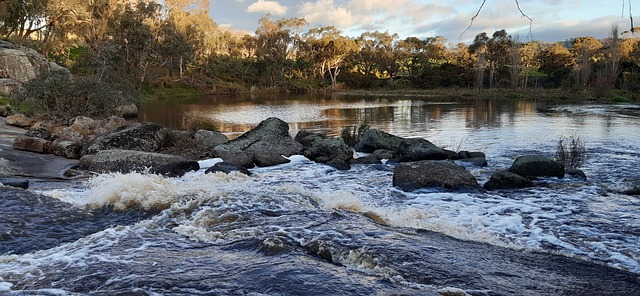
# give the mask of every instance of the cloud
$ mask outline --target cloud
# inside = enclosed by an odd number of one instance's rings
[[[300,5],[299,12],[309,23],[321,25],[333,25],[340,29],[348,28],[354,24],[355,20],[351,12],[345,8],[336,5],[333,0],[318,0],[315,2],[304,2]]]
[[[273,15],[282,16],[286,14],[288,8],[282,5],[276,1],[271,1],[260,0],[250,5],[246,10],[246,12],[251,13],[269,13]]]

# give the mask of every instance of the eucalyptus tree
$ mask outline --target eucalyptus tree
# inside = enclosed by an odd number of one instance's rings
[[[578,37],[573,40],[571,51],[575,57],[576,63],[575,80],[576,86],[580,87],[580,88],[589,86],[592,76],[595,63],[601,60],[603,56],[599,49],[603,49],[603,44],[594,37],[588,36],[586,37]]]
[[[328,72],[331,82],[332,89],[337,86],[337,78],[341,71],[342,66],[349,55],[357,50],[357,44],[355,40],[351,38],[342,35],[342,32],[332,26],[325,26],[327,27],[311,28],[304,36],[301,45],[300,59],[308,62],[314,70],[313,70],[321,80]]]
[[[541,50],[538,57],[540,65],[540,71],[547,74],[556,87],[561,86],[563,82],[568,78],[576,64],[573,54],[562,43],[557,42],[552,45]]]
[[[255,53],[259,69],[269,76],[271,87],[275,87],[279,82],[283,80],[287,69],[290,66],[289,59],[295,52],[296,38],[298,38],[297,31],[307,22],[301,18],[296,18],[276,20],[271,20],[270,15],[259,19],[259,26],[255,33],[256,51]]]

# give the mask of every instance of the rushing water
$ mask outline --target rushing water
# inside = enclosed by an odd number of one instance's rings
[[[366,120],[373,127],[404,137],[422,137],[448,149],[483,151],[488,155],[489,167],[467,167],[482,185],[496,169],[507,168],[518,155],[536,153],[552,156],[559,137],[577,135],[586,143],[585,181],[569,178],[540,180],[537,188],[490,192],[454,192],[423,190],[407,193],[391,186],[392,165],[355,165],[350,171],[339,171],[294,155],[290,164],[253,170],[254,176],[189,173],[181,178],[166,178],[145,174],[105,174],[79,185],[39,189],[40,197],[9,190],[0,192],[0,294],[42,295],[430,295],[446,287],[461,288],[474,295],[596,295],[640,293],[640,198],[619,193],[640,181],[640,107],[636,105],[553,105],[532,101],[488,100],[431,100],[404,98],[303,97],[282,99],[230,98],[212,97],[189,103],[145,106],[141,118],[178,128],[189,118],[201,117],[209,119],[222,131],[231,135],[246,131],[268,117],[276,116],[290,123],[292,134],[302,129],[337,135],[342,127]],[[220,160],[201,161],[205,168]],[[617,276],[607,266],[620,270]]]

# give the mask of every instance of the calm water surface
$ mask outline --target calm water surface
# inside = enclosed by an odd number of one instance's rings
[[[534,153],[552,156],[559,137],[577,135],[585,141],[587,158],[583,168],[589,179],[541,179],[537,188],[490,192],[450,192],[426,189],[408,193],[391,186],[393,165],[355,165],[350,171],[339,171],[294,155],[290,164],[253,170],[254,176],[189,173],[181,178],[166,178],[141,173],[100,175],[82,184],[39,190],[40,197],[0,189],[0,294],[31,295],[437,295],[436,290],[451,287],[463,289],[473,295],[632,295],[640,290],[640,198],[619,193],[640,181],[640,105],[553,105],[536,101],[459,99],[373,98],[303,96],[295,97],[207,97],[189,102],[148,104],[141,109],[141,119],[181,129],[193,118],[205,118],[231,137],[247,131],[268,117],[279,117],[290,124],[292,135],[302,129],[337,135],[342,127],[366,121],[374,128],[405,137],[421,137],[451,149],[478,150],[487,153],[489,167],[466,167],[483,185],[494,171],[508,167],[518,155]],[[220,160],[212,159],[199,162],[205,168]]]

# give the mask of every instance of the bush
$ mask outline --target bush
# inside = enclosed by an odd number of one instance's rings
[[[46,116],[66,120],[77,116],[104,117],[115,114],[115,108],[138,102],[135,91],[117,85],[109,84],[92,77],[82,77],[75,79],[68,75],[55,73],[48,75],[42,75],[28,82],[22,90],[12,95],[11,104],[27,114],[38,116]]]
[[[571,170],[579,168],[583,163],[585,159],[585,145],[582,139],[574,135],[569,137],[570,138],[561,137],[558,142],[556,152],[556,159],[564,166],[565,170]]]
[[[341,136],[345,143],[350,147],[354,147],[362,138],[364,134],[371,127],[367,123],[363,121],[359,125],[355,126],[349,126],[343,127],[341,132]]]

